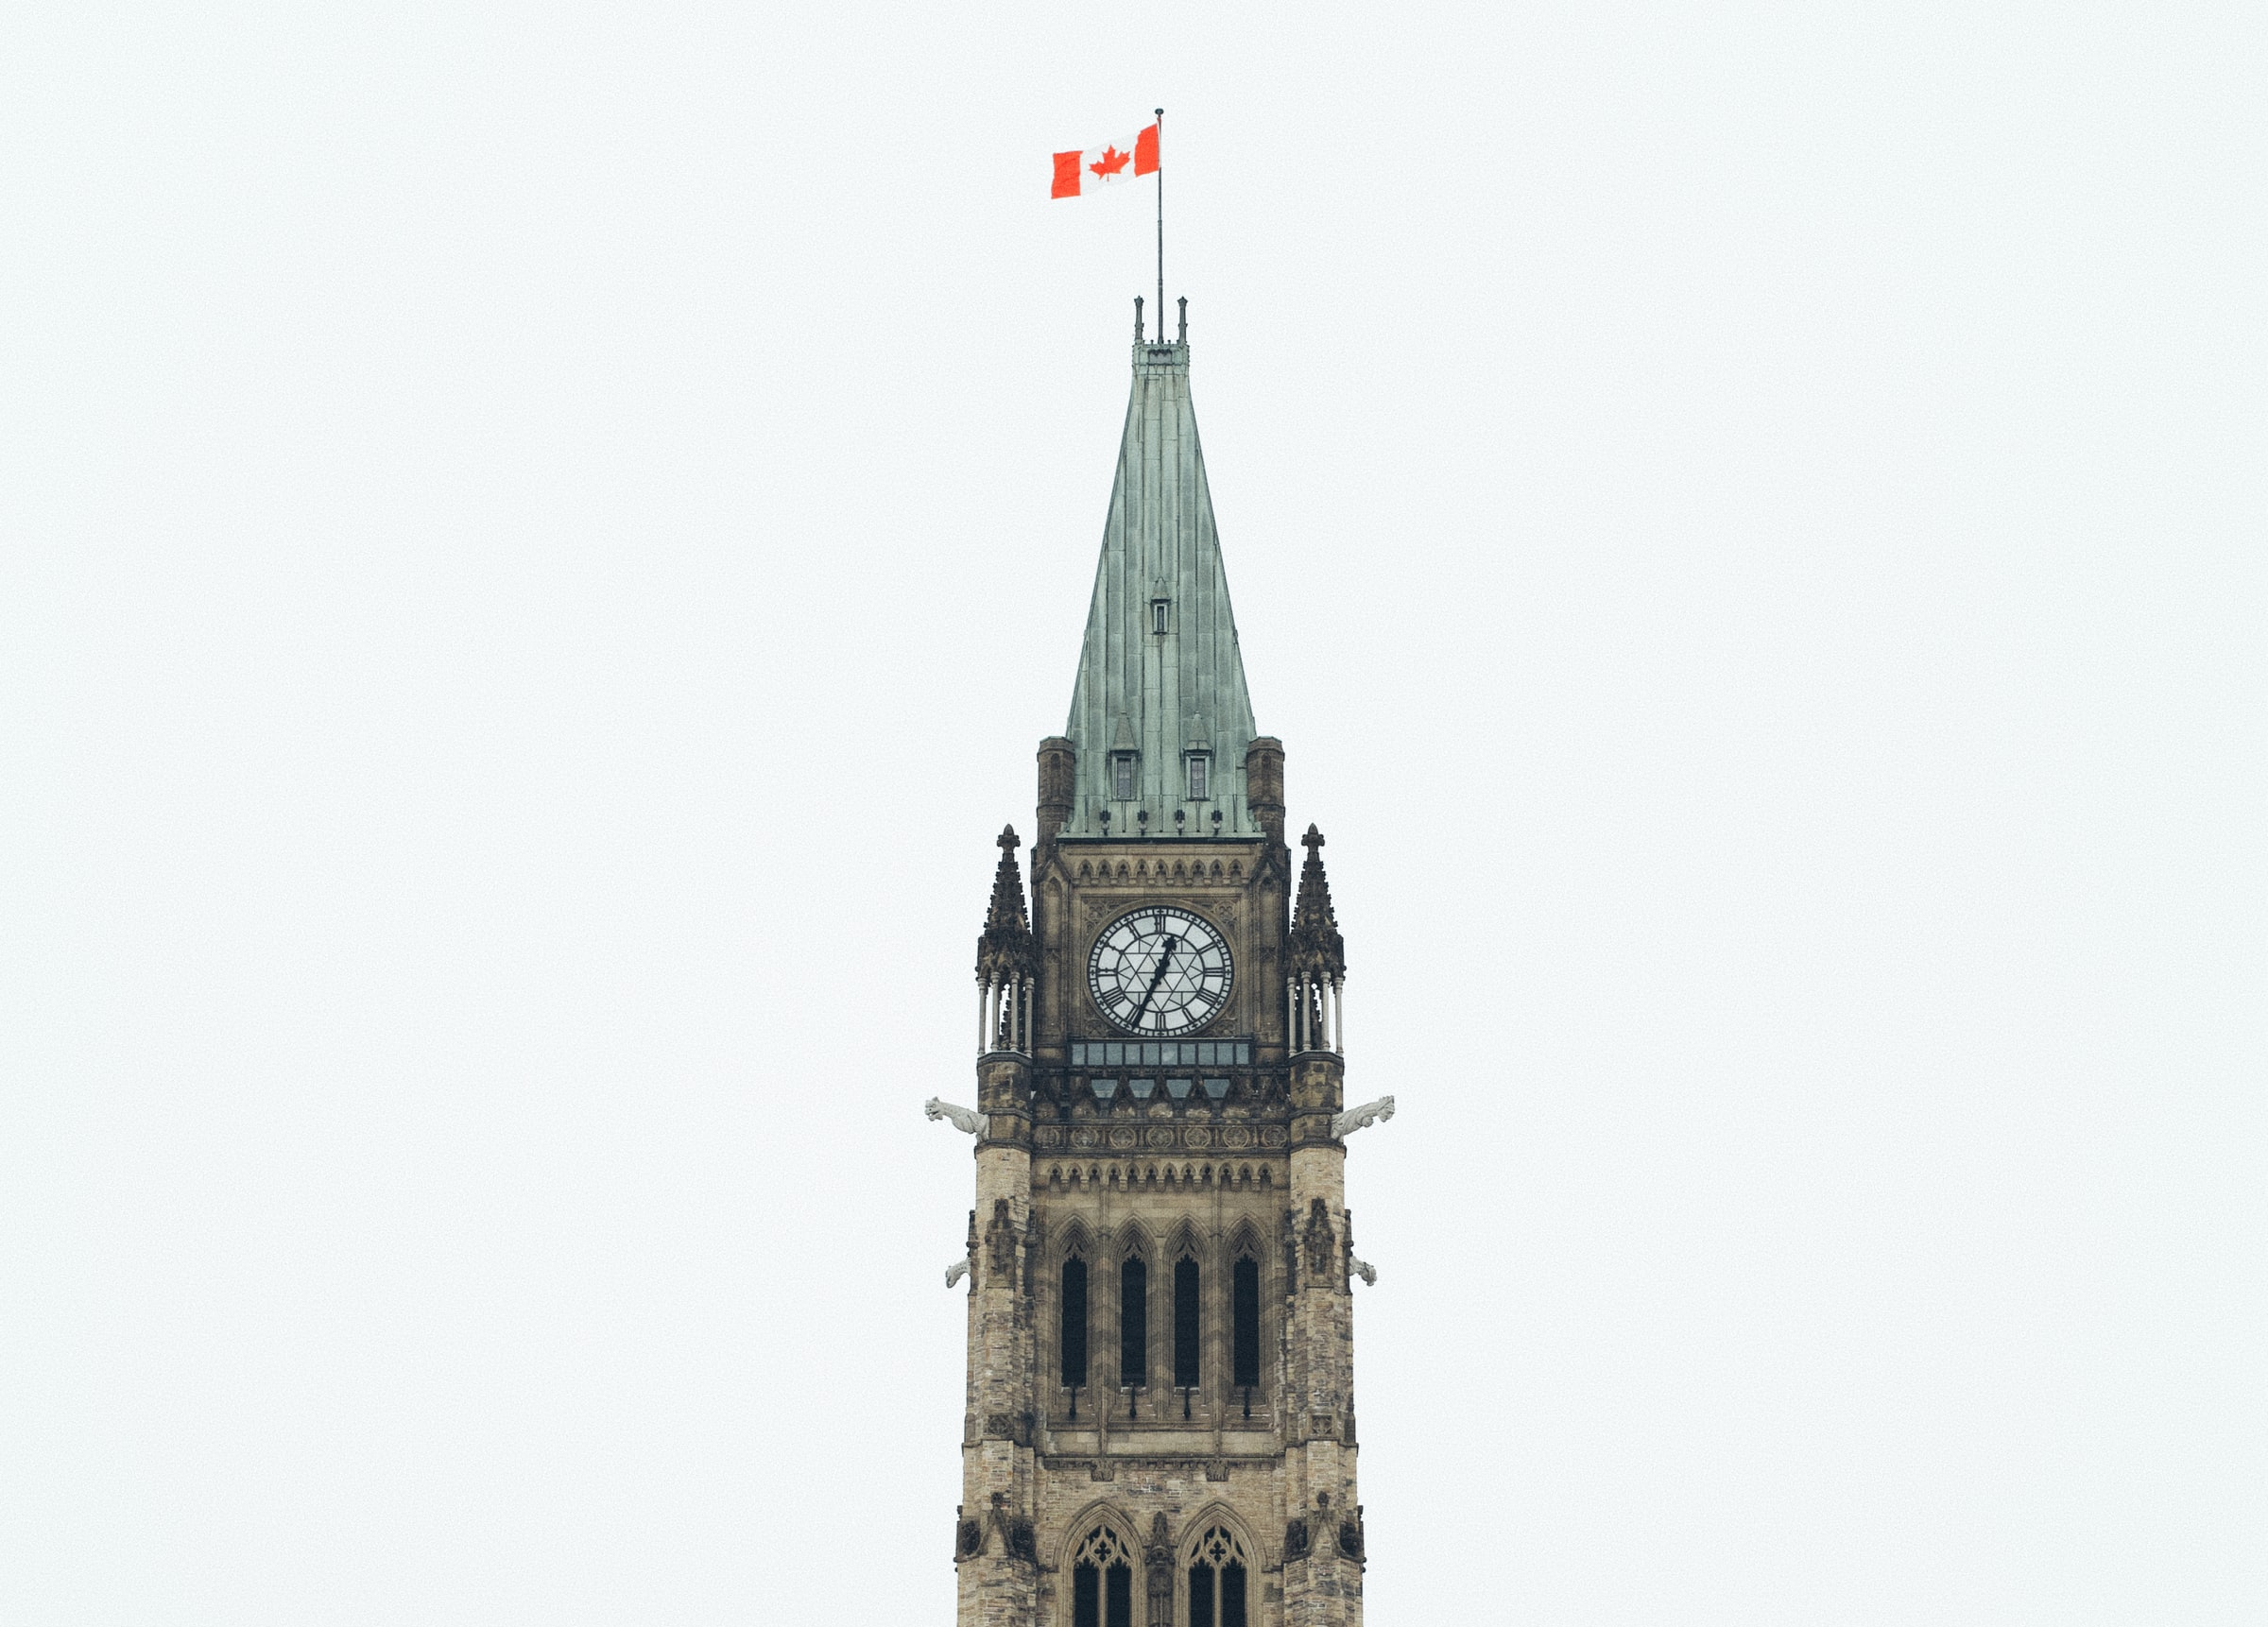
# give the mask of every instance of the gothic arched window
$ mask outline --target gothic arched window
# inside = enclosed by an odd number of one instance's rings
[[[1140,1389],[1147,1384],[1147,1317],[1146,1263],[1138,1256],[1130,1256],[1122,1262],[1120,1288],[1120,1384]]]
[[[1260,1381],[1260,1301],[1258,1262],[1247,1253],[1235,1260],[1232,1273],[1232,1384],[1239,1387],[1257,1387]]]
[[[1176,1262],[1174,1274],[1174,1382],[1177,1387],[1192,1388],[1200,1385],[1200,1272],[1197,1260],[1184,1257]]]
[[[1131,1559],[1127,1548],[1108,1526],[1098,1526],[1079,1547],[1074,1560],[1072,1578],[1073,1627],[1133,1627]]]
[[[1085,1259],[1074,1255],[1063,1262],[1061,1279],[1059,1343],[1061,1379],[1064,1387],[1075,1389],[1088,1383],[1088,1268]]]
[[[1224,1527],[1216,1526],[1208,1531],[1196,1546],[1189,1570],[1189,1627],[1247,1627],[1246,1594],[1248,1567],[1245,1550],[1235,1535]]]

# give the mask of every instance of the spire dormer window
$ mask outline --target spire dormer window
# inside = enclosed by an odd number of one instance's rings
[[[1117,752],[1112,755],[1110,762],[1112,799],[1122,801],[1132,800],[1136,795],[1135,784],[1136,752]]]
[[[1198,801],[1211,799],[1210,776],[1211,759],[1209,753],[1192,752],[1186,757],[1189,799]]]
[[[1157,598],[1151,602],[1151,629],[1154,634],[1164,635],[1170,631],[1170,599]]]

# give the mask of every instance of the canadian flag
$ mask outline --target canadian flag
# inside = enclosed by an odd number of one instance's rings
[[[1112,142],[1100,150],[1068,151],[1055,153],[1051,198],[1076,197],[1128,180],[1153,174],[1160,168],[1160,127],[1153,123],[1122,146]]]

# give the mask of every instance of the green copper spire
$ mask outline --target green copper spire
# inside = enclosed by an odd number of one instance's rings
[[[1251,837],[1261,832],[1245,801],[1244,757],[1255,731],[1189,387],[1187,341],[1143,343],[1137,328],[1131,393],[1066,733],[1077,752],[1072,811],[1059,834],[1067,838]]]

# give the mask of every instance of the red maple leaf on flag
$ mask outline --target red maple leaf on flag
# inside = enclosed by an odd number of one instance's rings
[[[1123,170],[1131,158],[1131,154],[1119,152],[1113,145],[1108,145],[1100,160],[1089,166],[1091,171],[1100,177],[1113,176]]]

